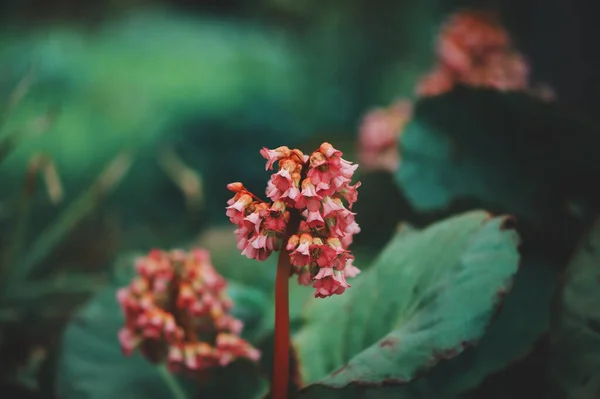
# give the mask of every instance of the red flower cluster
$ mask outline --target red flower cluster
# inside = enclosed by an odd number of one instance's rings
[[[354,234],[359,233],[360,229],[350,209],[357,199],[359,183],[350,185],[354,172],[358,166],[341,158],[343,154],[328,143],[324,143],[308,157],[296,148],[292,150],[284,146],[271,150],[263,148],[260,153],[267,160],[266,169],[273,169],[274,164],[278,161],[279,170],[270,177],[265,194],[274,202],[264,202],[250,192],[240,183],[231,183],[227,188],[236,195],[228,201],[227,215],[238,228],[235,232],[240,250],[244,256],[264,261],[274,250],[279,249],[279,239],[289,237],[284,248],[290,252],[290,261],[293,267],[293,274],[298,275],[298,282],[303,285],[314,285],[316,297],[326,297],[343,293],[349,286],[345,277],[354,277],[361,271],[352,264],[354,258],[348,249]]]
[[[417,93],[422,96],[428,96],[439,95],[452,89],[455,84],[461,84],[478,87],[488,87],[503,91],[520,90],[527,90],[529,86],[529,66],[524,57],[512,47],[509,35],[491,16],[482,12],[464,11],[451,16],[442,29],[437,44],[438,66],[421,80],[417,88]],[[544,100],[548,96],[544,92]]]
[[[404,99],[395,102],[387,108],[378,108],[371,111],[365,116],[359,130],[358,143],[358,156],[362,166],[368,170],[384,170],[392,172],[396,171],[399,166],[400,160],[397,142],[406,124],[410,119],[412,114],[412,103]]]
[[[189,252],[175,250],[168,252],[153,249],[146,257],[137,260],[136,267],[138,275],[128,287],[122,288],[118,291],[117,297],[125,316],[125,326],[119,331],[119,338],[123,352],[129,357],[137,346],[149,360],[156,363],[168,360],[168,365],[171,370],[202,371],[217,366],[224,366],[237,358],[246,358],[255,361],[259,359],[260,353],[248,343],[238,336],[244,324],[228,314],[232,306],[232,302],[225,292],[226,282],[215,270],[211,264],[209,252],[201,249],[196,249]]]

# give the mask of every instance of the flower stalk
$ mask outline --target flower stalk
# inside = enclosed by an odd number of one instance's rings
[[[272,399],[285,399],[289,388],[290,348],[289,293],[289,278],[293,271],[290,261],[290,252],[283,247],[280,251],[277,264],[275,288],[275,325],[274,348],[274,363],[272,385],[271,387]],[[300,215],[296,212],[291,212],[291,214],[283,241],[286,242],[293,233],[298,229],[300,221]]]
[[[244,187],[241,182],[230,183],[227,188],[235,194],[228,202],[226,213],[232,223],[236,225],[237,246],[243,256],[264,262],[274,251],[280,250],[276,273],[274,367],[270,398],[284,399],[288,396],[290,372],[289,284],[288,279],[296,274],[299,284],[314,287],[315,297],[324,298],[341,294],[351,287],[345,279],[354,277],[361,272],[353,263],[354,257],[349,249],[354,235],[361,232],[351,208],[357,200],[359,183],[351,184],[352,177],[358,166],[342,158],[342,152],[335,149],[330,143],[322,143],[318,149],[307,155],[298,150],[282,146],[272,150],[264,148],[259,152],[267,161],[265,170],[272,170],[277,164],[277,172],[272,174],[267,184],[266,194],[269,201],[263,201]]]

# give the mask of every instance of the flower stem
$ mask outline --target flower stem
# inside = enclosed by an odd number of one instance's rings
[[[172,398],[177,399],[188,399],[188,396],[183,389],[180,384],[176,379],[174,375],[168,370],[164,364],[159,367],[159,371],[163,379],[167,385],[172,394]]]
[[[272,394],[271,399],[286,399],[288,391],[289,379],[289,350],[290,342],[289,319],[289,289],[290,263],[289,252],[282,248],[280,252],[277,267],[275,289],[275,322],[274,353],[273,376],[271,392]]]
[[[290,256],[290,252],[285,249],[289,237],[297,231],[300,223],[300,215],[292,209],[286,232],[282,241],[282,247],[280,251],[277,265],[275,287],[275,325],[274,348],[273,378],[271,388],[271,399],[286,399],[288,395],[289,381],[290,355],[289,297],[289,280],[291,272]]]

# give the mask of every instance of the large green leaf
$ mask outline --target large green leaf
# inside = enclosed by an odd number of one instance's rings
[[[352,383],[366,386],[409,382],[444,358],[451,358],[462,352],[468,344],[478,341],[486,330],[500,302],[499,294],[509,290],[512,279],[518,268],[518,234],[508,225],[506,217],[493,218],[485,212],[475,211],[440,222],[422,231],[399,235],[391,241],[372,267],[361,275],[344,295],[314,302],[307,315],[308,322],[293,339],[299,353],[303,380],[309,384],[333,387],[342,387]]]
[[[416,105],[412,122],[406,127],[400,141],[402,162],[396,176],[408,199],[420,210],[429,210],[444,207],[461,197],[479,200],[484,206],[517,215],[535,225],[551,219],[556,227],[556,219],[566,212],[566,202],[593,202],[596,195],[586,182],[596,180],[600,174],[595,152],[600,142],[600,132],[565,112],[556,104],[546,103],[523,93],[502,93],[495,91],[460,87],[442,96],[420,100]]]
[[[587,236],[583,239],[577,252],[569,265],[560,302],[557,319],[552,331],[552,360],[550,368],[551,376],[566,399],[592,399],[597,398],[600,392],[600,219]]]
[[[442,398],[452,398],[478,387],[487,376],[526,356],[534,347],[538,340],[549,329],[551,305],[556,286],[559,269],[559,265],[540,252],[527,252],[523,254],[520,269],[514,280],[514,285],[504,301],[498,316],[476,346],[469,348],[459,356],[446,362],[442,362],[421,380],[404,389],[395,389],[398,394],[412,390],[414,398],[424,399],[429,397]]]
[[[123,357],[116,334],[125,321],[116,299],[116,290],[131,273],[126,267],[128,262],[123,261],[115,275],[115,282],[89,302],[72,320],[67,327],[62,340],[62,349],[58,367],[57,388],[59,396],[66,399],[123,397],[130,398],[177,398],[198,396],[214,398],[224,396],[234,398],[254,398],[261,387],[262,381],[255,366],[243,361],[235,362],[226,368],[217,370],[208,384],[199,389],[191,381],[173,376],[160,367],[152,365],[138,353],[130,357]],[[233,300],[237,302],[233,312],[245,322],[256,317],[257,310],[265,300],[260,292],[234,283],[228,288]]]

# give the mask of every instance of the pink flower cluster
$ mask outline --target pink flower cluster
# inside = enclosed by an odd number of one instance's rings
[[[545,87],[542,91],[529,88],[529,66],[523,55],[513,48],[508,32],[490,15],[482,12],[470,11],[462,11],[450,17],[440,32],[437,47],[438,64],[431,73],[422,78],[417,87],[417,93],[422,96],[432,96],[444,93],[452,89],[456,83],[477,87],[486,87],[504,91],[526,90],[547,100],[552,99],[552,95]]]
[[[309,156],[296,149],[290,149],[284,146],[271,150],[264,148],[259,152],[267,160],[266,169],[272,169],[278,162],[278,171],[272,174],[267,186],[266,195],[272,202],[264,202],[250,192],[240,183],[231,183],[227,188],[236,194],[228,202],[227,215],[238,227],[236,232],[238,247],[246,257],[264,261],[273,251],[280,249],[279,241],[285,237],[285,250],[289,252],[293,275],[297,275],[299,284],[314,286],[316,297],[325,297],[342,293],[350,287],[345,278],[355,276],[361,271],[353,265],[353,256],[348,249],[354,234],[361,232],[351,208],[357,199],[359,182],[351,186],[351,179],[358,166],[343,159],[341,152],[328,143],[324,143]]]
[[[151,361],[156,363],[167,360],[169,368],[174,371],[201,372],[216,366],[224,366],[237,358],[246,358],[257,362],[261,354],[247,342],[239,337],[243,324],[228,313],[232,306],[232,302],[225,292],[226,282],[212,266],[209,253],[201,249],[195,249],[189,252],[178,250],[169,251],[153,250],[146,256],[137,260],[136,267],[138,275],[129,286],[119,289],[117,297],[125,317],[125,326],[118,332],[123,353],[129,357],[137,347]]]
[[[378,108],[371,111],[365,116],[359,130],[358,141],[358,156],[362,166],[367,170],[383,170],[392,172],[396,171],[400,163],[400,159],[397,143],[405,125],[410,119],[412,115],[412,103],[404,98],[395,102],[387,108]]]

